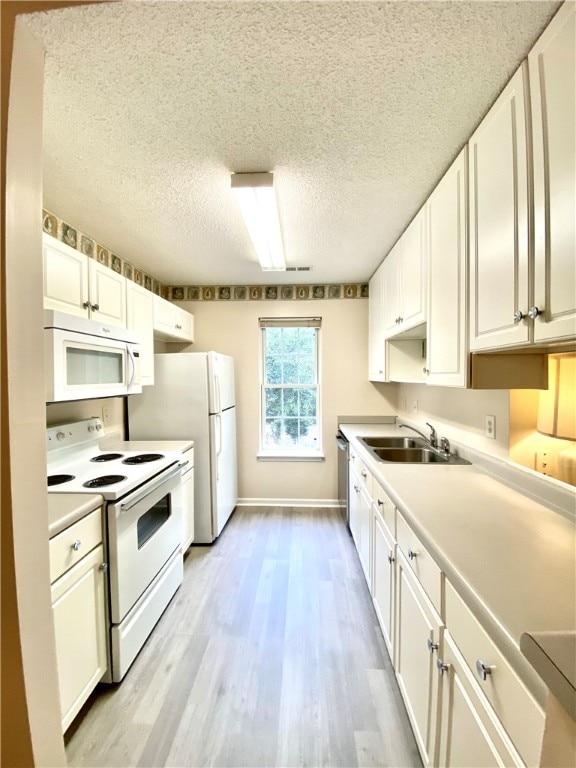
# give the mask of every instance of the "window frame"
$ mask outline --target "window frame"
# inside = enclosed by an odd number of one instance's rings
[[[259,450],[257,456],[259,460],[286,461],[313,461],[324,460],[322,433],[322,406],[321,329],[321,318],[300,317],[280,318],[259,318],[259,382],[260,396]],[[311,327],[316,328],[315,341],[316,371],[316,382],[314,386],[316,390],[316,416],[318,435],[316,447],[294,448],[264,447],[264,433],[266,421],[266,390],[270,385],[266,385],[266,329],[274,327],[290,328]],[[312,385],[300,385],[308,388]],[[286,385],[287,387],[294,386],[298,385]]]

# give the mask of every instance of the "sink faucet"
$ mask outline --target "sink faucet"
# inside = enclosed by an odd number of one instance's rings
[[[422,432],[415,428],[409,425],[405,424],[400,424],[399,427],[402,428],[408,428],[412,430],[418,434],[422,437],[434,448],[438,448],[438,443],[437,434],[435,428],[431,424],[427,422],[426,424],[430,429],[430,436],[426,437]]]

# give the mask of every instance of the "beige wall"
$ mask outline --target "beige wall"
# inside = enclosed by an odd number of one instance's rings
[[[335,500],[337,496],[337,457],[334,437],[339,414],[367,415],[396,413],[396,384],[373,384],[368,381],[367,341],[368,325],[368,301],[364,299],[297,301],[177,302],[180,306],[195,315],[195,344],[188,351],[217,351],[234,356],[236,363],[239,493],[240,499]],[[262,316],[322,316],[321,356],[322,374],[322,439],[326,459],[322,462],[286,461],[257,461],[259,426],[259,333],[258,318]],[[168,349],[179,352],[184,346],[169,344]]]
[[[42,123],[44,55],[41,47],[24,27],[17,23],[14,38],[8,123],[6,175],[5,273],[6,283],[6,352],[8,409],[10,488],[10,504],[2,506],[3,553],[2,564],[3,611],[7,605],[10,613],[3,614],[2,629],[3,672],[2,679],[2,763],[10,766],[31,765],[54,766],[66,766],[61,729],[53,620],[51,604],[47,530],[48,522],[46,489],[45,418],[43,363],[42,273],[40,216],[41,212]],[[24,685],[26,701],[22,701],[22,681]]]
[[[120,439],[124,439],[124,397],[111,398],[52,404],[46,406],[46,424],[49,426],[73,422],[94,417],[103,418],[106,434],[117,433]]]
[[[401,384],[398,395],[399,415],[407,420],[424,426],[427,421],[431,422],[437,429],[440,435],[444,435],[451,440],[459,441],[472,447],[503,459],[508,458],[510,414],[509,397],[509,390],[467,390],[454,388]],[[490,439],[485,436],[485,415],[492,415],[496,417],[496,439]],[[418,401],[418,414],[412,414],[411,407],[413,400]],[[406,400],[406,410],[401,409]]]

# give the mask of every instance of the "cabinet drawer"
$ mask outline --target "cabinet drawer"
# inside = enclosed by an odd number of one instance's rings
[[[396,516],[396,535],[399,547],[408,561],[412,570],[416,575],[438,613],[442,616],[441,605],[441,571],[431,556],[399,512]]]
[[[372,474],[363,461],[358,455],[356,451],[352,449],[350,452],[349,462],[359,482],[359,485],[367,492],[370,497],[372,496]]]
[[[445,594],[446,625],[466,662],[478,682],[480,688],[491,704],[518,751],[527,765],[538,765],[544,726],[544,715],[543,711],[468,608],[449,582],[445,582]],[[483,679],[477,667],[481,663],[490,668],[490,673]]]
[[[396,525],[395,518],[396,510],[394,504],[385,492],[379,482],[373,477],[372,484],[372,496],[378,517],[387,529],[390,535],[394,540],[396,537]]]
[[[50,568],[51,584],[60,576],[102,542],[102,527],[101,510],[97,509],[68,528],[53,538],[49,542]]]

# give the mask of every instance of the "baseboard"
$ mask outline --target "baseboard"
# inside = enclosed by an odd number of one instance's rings
[[[322,507],[337,508],[340,506],[338,500],[334,499],[288,499],[284,498],[280,499],[244,498],[238,500],[237,505],[241,507],[248,506],[268,506],[291,507],[301,507],[305,508],[312,507]]]

